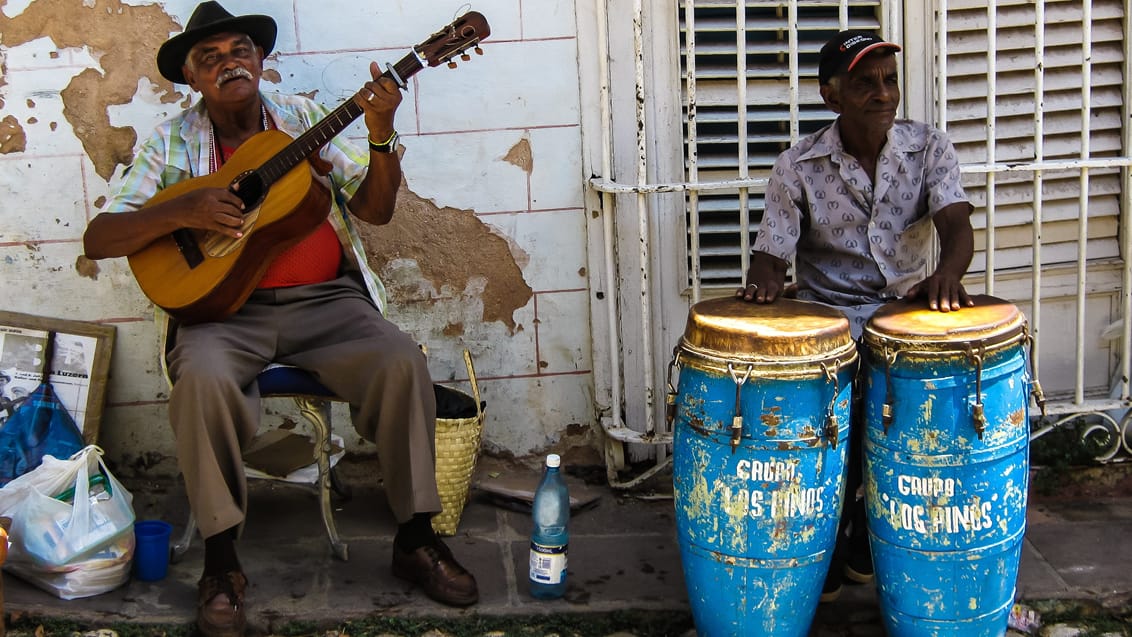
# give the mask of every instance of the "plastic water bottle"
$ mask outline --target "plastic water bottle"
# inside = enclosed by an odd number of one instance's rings
[[[556,454],[549,454],[546,459],[546,470],[535,492],[532,512],[533,526],[531,538],[529,578],[529,589],[532,596],[539,599],[553,599],[562,597],[566,589],[568,536],[568,523],[570,512],[568,488],[560,472],[560,457]]]

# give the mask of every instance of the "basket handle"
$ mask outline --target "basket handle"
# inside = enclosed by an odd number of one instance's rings
[[[463,354],[469,376],[469,380],[473,391],[473,395],[475,402],[477,417],[482,421],[483,417],[482,402],[472,358],[469,350],[465,348]]]

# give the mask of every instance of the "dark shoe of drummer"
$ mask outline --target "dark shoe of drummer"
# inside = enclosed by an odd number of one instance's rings
[[[851,522],[847,531],[846,554],[844,560],[844,575],[847,580],[860,584],[871,584],[875,579],[863,498],[854,503]]]
[[[835,601],[839,598],[842,588],[842,576],[840,570],[831,568],[827,574],[819,601],[821,603],[827,603]]]
[[[844,577],[853,582],[860,584],[868,584],[873,582],[875,578],[871,556],[871,552],[867,548],[851,551],[847,558],[844,568]]]

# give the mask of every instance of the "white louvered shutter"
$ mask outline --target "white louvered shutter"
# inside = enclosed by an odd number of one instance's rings
[[[685,128],[685,158],[696,158],[687,181],[698,183],[767,177],[777,155],[808,134],[831,122],[835,116],[823,104],[817,86],[818,53],[823,43],[843,28],[866,29],[884,33],[881,16],[886,15],[889,2],[883,0],[838,2],[807,1],[794,3],[798,21],[792,23],[789,2],[749,1],[739,10],[734,2],[696,0],[689,33],[688,1],[680,2],[681,59],[686,121],[689,95],[694,92],[694,125]],[[743,253],[753,240],[764,209],[763,188],[750,188],[745,203],[741,191],[705,190],[689,197],[688,215],[697,215],[698,229],[690,241],[698,241],[700,284],[706,288],[730,288],[741,283],[745,261]],[[797,97],[791,100],[791,30],[796,36]],[[738,79],[741,68],[745,69],[746,111],[739,104]],[[743,214],[749,214],[747,240],[742,240]],[[740,59],[739,33],[744,35],[745,55]],[[689,39],[696,55],[688,60]],[[740,130],[740,117],[746,117],[745,131]],[[691,68],[694,85],[688,81]]]
[[[1091,0],[1091,20],[1085,29],[1086,12],[1081,0],[1044,2],[1044,95],[1036,95],[1037,4],[1026,0],[999,1],[994,18],[997,27],[991,33],[986,2],[979,0],[952,0],[947,5],[946,126],[964,165],[997,164],[1027,164],[1042,161],[1068,161],[1119,157],[1124,154],[1122,122],[1125,43],[1124,28],[1128,0]],[[1119,168],[1092,168],[1083,182],[1080,169],[1043,172],[1041,188],[1041,262],[1045,266],[1077,260],[1078,216],[1087,215],[1087,259],[1092,260],[1120,257],[1119,230],[1121,179]],[[1034,172],[967,173],[963,183],[977,210],[974,220],[978,253],[971,269],[977,272],[986,268],[988,192],[993,192],[993,225],[995,232],[995,271],[1033,266]],[[1081,61],[1086,30],[1091,30],[1091,70],[1086,78]],[[1088,99],[1087,140],[1082,140],[1082,109]],[[989,77],[987,50],[995,50],[994,77]],[[1087,208],[1082,210],[1080,193],[1087,182]],[[993,107],[993,140],[988,134],[988,118]],[[993,78],[994,105],[988,105],[988,90]],[[1044,98],[1044,107],[1036,118],[1040,97]],[[1042,129],[1040,150],[1037,141],[1039,125]]]

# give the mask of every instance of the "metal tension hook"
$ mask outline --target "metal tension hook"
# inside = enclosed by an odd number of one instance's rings
[[[746,372],[741,378],[738,374],[731,363],[729,362],[727,366],[729,372],[736,385],[736,390],[734,415],[731,427],[731,437],[730,441],[732,454],[735,452],[741,440],[743,424],[743,419],[741,411],[741,390],[743,385],[750,376],[753,370],[753,365],[747,365]]]
[[[833,385],[833,393],[828,406],[826,423],[824,435],[830,442],[832,449],[836,449],[839,441],[839,423],[835,411],[837,398],[840,390],[837,370],[840,365],[840,361],[835,358],[832,370],[825,362],[821,363],[822,370],[828,381],[832,381]]]
[[[668,365],[667,384],[667,390],[665,398],[665,416],[669,431],[676,415],[676,405],[677,391],[673,383],[673,373],[675,369],[679,367],[680,351],[678,347]]]
[[[980,342],[977,354],[969,345],[967,349],[967,355],[970,361],[975,365],[976,371],[976,398],[973,407],[973,422],[975,430],[979,439],[982,440],[986,427],[986,420],[982,398],[982,374],[985,349],[985,344]]]

